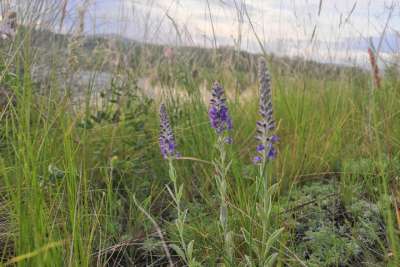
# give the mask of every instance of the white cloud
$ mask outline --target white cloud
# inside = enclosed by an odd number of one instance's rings
[[[256,32],[269,50],[278,53],[294,53],[293,51],[303,52],[306,57],[336,58],[341,60],[362,51],[355,51],[351,44],[361,39],[364,44],[370,36],[379,37],[385,27],[387,17],[391,12],[389,8],[392,4],[395,8],[386,33],[391,34],[396,31],[400,31],[400,0],[323,0],[320,11],[320,0],[209,0],[209,8],[206,0],[94,0],[98,3],[95,16],[104,18],[102,27],[97,27],[96,30],[116,32],[132,38],[154,42],[175,44],[181,42],[191,45],[213,46],[213,32],[217,38],[217,45],[233,45],[238,38],[238,30],[241,25],[242,49],[254,51],[259,51],[255,36],[243,8],[245,7]],[[175,25],[183,38],[178,40]],[[243,11],[238,13],[237,7]],[[110,26],[106,27],[106,19]],[[359,45],[359,49],[366,48]]]

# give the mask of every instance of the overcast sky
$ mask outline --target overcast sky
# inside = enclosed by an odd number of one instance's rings
[[[207,47],[229,45],[240,45],[241,49],[253,52],[261,52],[260,45],[257,41],[256,35],[268,52],[293,56],[299,56],[331,62],[360,62],[366,60],[366,50],[371,40],[380,50],[382,58],[387,58],[400,50],[400,0],[209,0],[90,0],[92,4],[87,8],[86,32],[92,34],[116,33],[136,40],[174,45],[198,45]],[[74,18],[74,10],[85,0],[70,0],[70,18]],[[379,42],[384,33],[383,41],[379,46]]]

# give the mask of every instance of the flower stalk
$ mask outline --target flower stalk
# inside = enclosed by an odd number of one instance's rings
[[[177,213],[177,219],[175,220],[175,224],[179,237],[180,247],[174,244],[170,245],[175,251],[185,262],[190,267],[200,266],[193,256],[194,239],[187,244],[184,238],[184,227],[188,210],[182,210],[181,203],[183,192],[183,184],[178,185],[176,170],[173,163],[174,159],[179,158],[180,154],[176,150],[176,142],[166,109],[165,105],[161,103],[160,110],[160,132],[159,143],[162,156],[168,161],[169,171],[169,178],[172,183],[172,189],[167,185],[167,189],[173,199]]]
[[[217,82],[215,82],[212,88],[212,97],[210,101],[209,114],[210,124],[213,129],[215,129],[217,136],[217,141],[215,146],[218,153],[218,158],[214,160],[215,174],[215,178],[220,200],[219,223],[223,234],[224,242],[224,250],[226,262],[227,265],[231,265],[233,261],[233,249],[234,247],[232,237],[232,233],[229,229],[228,218],[229,218],[227,188],[227,173],[232,162],[227,162],[227,156],[225,146],[232,143],[232,137],[226,134],[232,130],[233,126],[226,102],[225,93],[223,87]]]
[[[259,266],[273,266],[278,254],[272,251],[272,245],[280,235],[283,230],[283,227],[273,232],[271,230],[272,226],[271,222],[272,200],[277,188],[277,183],[274,184],[272,180],[272,167],[270,162],[276,158],[277,154],[276,145],[279,139],[275,134],[276,127],[273,113],[271,79],[265,60],[262,57],[259,62],[259,80],[260,84],[259,91],[260,98],[259,103],[259,112],[260,118],[256,124],[257,133],[256,138],[258,142],[256,149],[256,155],[253,159],[253,163],[257,165],[258,169],[256,180],[256,189],[258,201],[256,208],[257,214],[261,222],[261,253],[257,255]],[[250,246],[256,246],[251,242],[252,238],[251,235],[247,232],[245,237]]]

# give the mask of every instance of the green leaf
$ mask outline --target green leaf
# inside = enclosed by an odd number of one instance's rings
[[[170,244],[170,247],[177,253],[180,258],[182,258],[186,263],[186,257],[184,251],[178,246],[174,244]]]
[[[250,234],[246,229],[242,228],[241,229],[242,233],[246,243],[247,243],[256,255],[260,255],[259,250],[259,249],[256,244],[257,242],[258,241],[252,242],[251,243],[251,238]]]
[[[171,196],[175,203],[177,203],[177,199],[176,199],[175,195],[169,187],[170,186],[166,186],[167,190]]]
[[[187,255],[190,261],[192,259],[193,251],[194,244],[194,240],[193,240],[191,241],[190,241],[187,247],[187,254],[189,255]]]
[[[278,253],[274,253],[270,255],[267,259],[264,266],[269,267],[275,266],[274,265],[278,256]]]
[[[266,246],[264,252],[264,257],[262,258],[265,258],[268,254],[273,244],[277,239],[282,232],[283,232],[284,228],[281,228],[277,230],[270,235],[266,243]]]
[[[180,202],[181,199],[183,194],[183,185],[182,183],[179,187],[177,194],[177,200]]]

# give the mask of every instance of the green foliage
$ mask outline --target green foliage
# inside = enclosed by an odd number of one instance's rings
[[[313,182],[293,191],[289,198],[289,206],[293,208],[293,212],[287,213],[290,218],[290,226],[293,230],[293,238],[290,242],[291,247],[299,257],[301,257],[308,266],[362,266],[363,262],[377,263],[383,261],[386,247],[384,221],[377,205],[363,199],[359,193],[352,203],[346,205],[341,200],[337,184],[333,182],[326,183],[318,182]]]
[[[175,59],[168,61],[163,54],[163,46],[132,43],[126,40],[117,41],[115,52],[127,57],[126,65],[113,66],[102,48],[110,40],[101,37],[84,44],[79,70],[111,71],[113,79],[104,92],[97,91],[89,85],[83,99],[84,105],[78,106],[75,100],[65,95],[59,85],[68,82],[56,76],[37,83],[31,75],[33,65],[56,61],[50,68],[52,73],[59,73],[58,64],[65,65],[65,53],[45,47],[46,54],[34,57],[29,53],[41,43],[30,44],[27,37],[6,64],[10,69],[0,68],[4,83],[16,90],[17,104],[9,115],[0,118],[3,136],[0,159],[0,186],[2,190],[0,214],[0,249],[3,263],[11,260],[22,266],[165,266],[168,262],[162,240],[166,241],[173,263],[182,264],[182,258],[194,266],[216,266],[224,261],[226,266],[344,266],[385,265],[399,266],[399,227],[393,206],[399,170],[400,140],[399,92],[395,79],[385,80],[382,89],[371,96],[367,93],[369,75],[362,70],[270,56],[269,60],[273,83],[274,104],[280,140],[278,157],[271,166],[270,182],[275,184],[273,192],[261,193],[262,177],[257,177],[257,168],[250,163],[256,147],[254,135],[258,109],[257,83],[255,62],[258,56],[225,48],[214,50],[184,47],[174,49]],[[219,222],[222,198],[215,183],[215,169],[211,162],[218,155],[213,148],[216,138],[209,126],[207,114],[208,103],[203,102],[202,85],[208,88],[215,78],[223,84],[228,94],[228,105],[234,122],[233,145],[225,149],[230,166],[224,174],[223,201],[227,211],[225,236]],[[168,166],[159,153],[157,113],[159,98],[166,102],[176,134],[178,148],[184,157],[175,161],[176,177],[169,179]],[[143,77],[151,79],[153,87],[160,91],[153,100],[144,96],[138,82]],[[177,189],[171,194],[179,197],[180,211],[167,189],[175,184]],[[67,44],[66,36],[58,35],[51,40],[62,39],[59,44],[63,49]],[[223,252],[224,243],[229,243],[229,255]],[[43,85],[50,91],[40,94]],[[308,180],[326,181],[307,184]],[[371,121],[366,117],[371,110]],[[12,74],[14,69],[19,70],[17,75]]]

